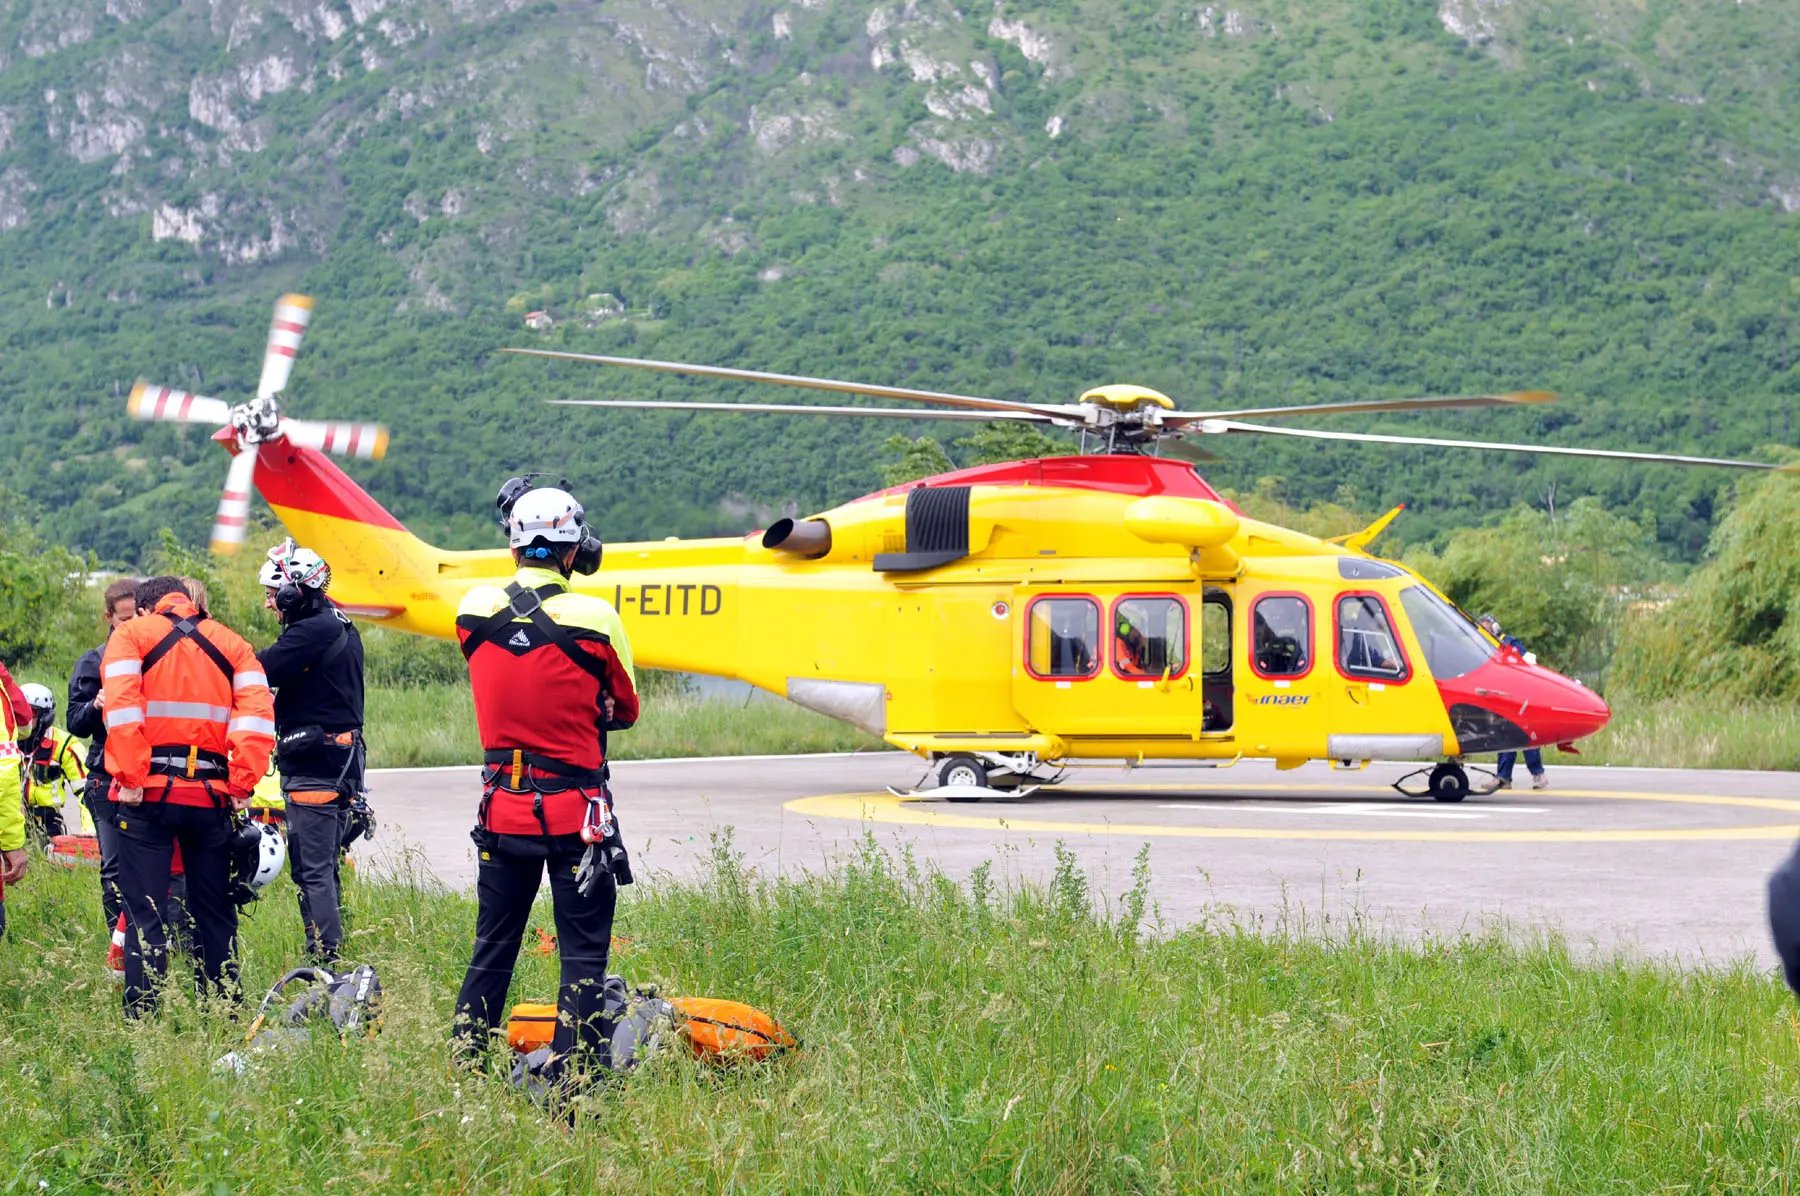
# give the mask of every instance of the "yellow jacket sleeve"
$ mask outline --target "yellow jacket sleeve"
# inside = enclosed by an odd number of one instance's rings
[[[6,753],[4,745],[0,745],[0,851],[18,850],[25,846],[25,827],[23,805],[23,790],[21,770],[22,759],[15,747],[10,754]]]

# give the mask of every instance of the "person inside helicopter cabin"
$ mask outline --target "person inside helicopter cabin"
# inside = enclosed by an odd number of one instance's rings
[[[1150,645],[1147,641],[1142,629],[1134,624],[1122,608],[1116,617],[1115,630],[1114,656],[1117,669],[1122,674],[1133,676],[1149,676],[1153,672],[1148,659]]]
[[[1527,652],[1522,642],[1516,637],[1504,633],[1496,617],[1490,613],[1481,616],[1477,621],[1480,627],[1496,640],[1503,648],[1511,650],[1529,663],[1535,663],[1535,656]],[[1531,776],[1533,789],[1541,790],[1547,788],[1548,780],[1540,749],[1528,748],[1523,752],[1527,769]],[[1518,752],[1510,751],[1497,754],[1496,769],[1499,789],[1511,788]]]

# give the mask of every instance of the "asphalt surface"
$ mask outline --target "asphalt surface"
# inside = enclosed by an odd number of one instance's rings
[[[1115,901],[1130,888],[1134,856],[1148,842],[1155,904],[1169,927],[1204,922],[1263,931],[1359,928],[1409,940],[1483,932],[1496,925],[1517,936],[1559,932],[1583,955],[1651,957],[1691,966],[1724,966],[1750,956],[1762,967],[1774,964],[1764,913],[1764,879],[1800,834],[1800,774],[1551,767],[1551,789],[1506,791],[1452,805],[1404,797],[1387,786],[1410,768],[1380,765],[1345,774],[1316,763],[1287,773],[1253,762],[1230,768],[1077,769],[1064,784],[1007,802],[957,803],[895,799],[883,787],[918,785],[924,767],[909,755],[870,755],[663,761],[614,764],[616,805],[640,880],[695,876],[706,869],[715,833],[727,830],[748,864],[774,874],[824,870],[858,850],[867,835],[959,879],[990,859],[997,876],[1044,881],[1055,868],[1055,845],[1067,844],[1103,901]],[[475,871],[469,831],[478,799],[478,769],[376,770],[370,783],[381,830],[362,856],[375,870],[411,869],[454,887],[470,886]]]

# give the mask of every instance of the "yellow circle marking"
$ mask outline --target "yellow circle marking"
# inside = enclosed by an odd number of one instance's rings
[[[787,802],[783,808],[798,815],[877,823],[986,831],[1222,839],[1498,843],[1559,843],[1780,840],[1800,836],[1800,823],[1684,828],[1631,828],[1584,830],[1406,830],[1224,827],[1073,821],[971,815],[924,807],[925,799],[861,793],[800,798]],[[1800,813],[1800,801],[1778,798],[1564,789],[1556,796],[1714,806],[1730,806]],[[1262,792],[1324,791],[1344,794],[1348,786],[1255,784],[1230,786],[1150,784],[1096,789],[1061,789],[1067,794],[1176,792],[1200,796]],[[1387,787],[1360,786],[1353,791],[1383,794]]]

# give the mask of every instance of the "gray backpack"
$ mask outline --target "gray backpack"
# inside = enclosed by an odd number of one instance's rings
[[[676,1010],[658,995],[654,986],[646,985],[632,990],[621,976],[607,975],[604,981],[603,1009],[613,1026],[608,1042],[608,1057],[601,1062],[607,1074],[621,1078],[659,1051],[673,1030]],[[541,1047],[514,1060],[510,1082],[536,1097],[544,1095],[548,1086],[561,1078],[563,1059],[553,1056],[550,1047]]]

